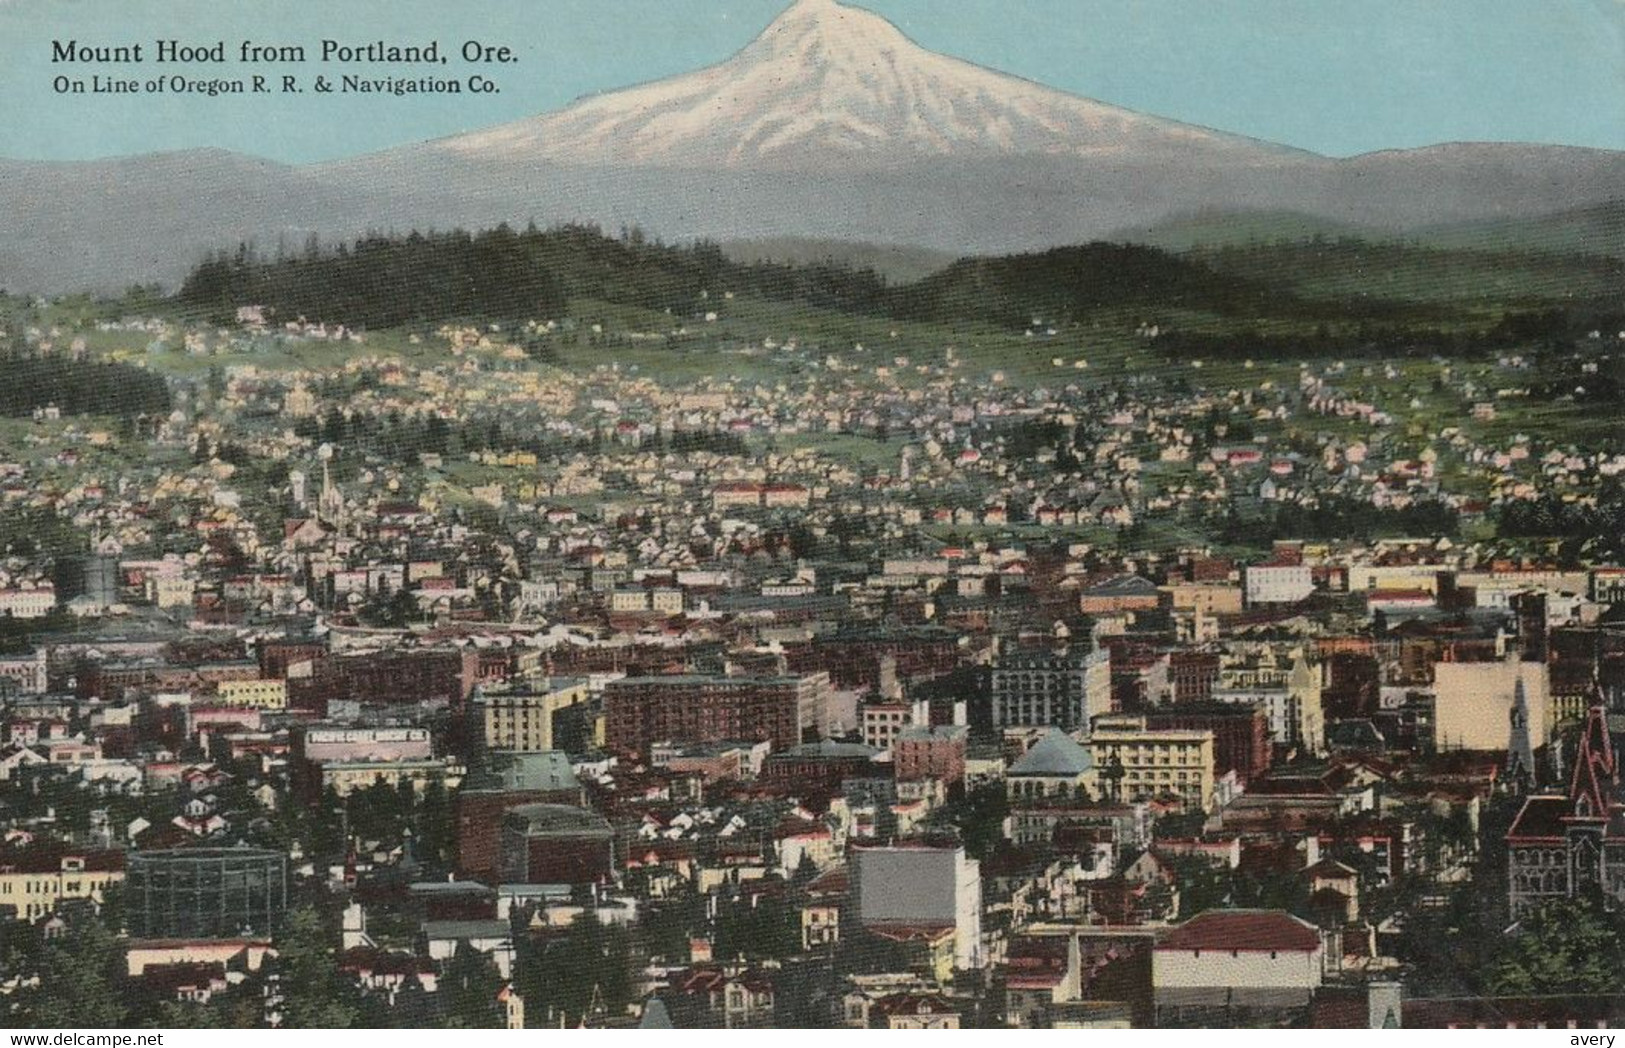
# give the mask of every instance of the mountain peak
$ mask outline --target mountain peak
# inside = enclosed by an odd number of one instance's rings
[[[802,70],[804,76],[828,75],[831,65],[852,73],[855,66],[885,66],[904,54],[914,59],[931,54],[913,43],[896,26],[877,14],[830,0],[797,0],[726,65],[737,68],[759,63],[792,61],[816,67]]]
[[[1267,154],[1278,159],[1279,151],[1259,143],[1114,107],[924,49],[879,14],[832,0],[795,0],[753,40],[725,62],[690,74],[585,99],[563,111],[442,142],[437,148],[464,155],[596,165],[787,170],[852,170],[856,167],[893,167],[925,160],[973,160],[1016,155],[1107,157],[1224,152],[1230,159]]]

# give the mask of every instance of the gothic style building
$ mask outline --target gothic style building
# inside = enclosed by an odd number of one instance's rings
[[[1509,909],[1514,921],[1547,900],[1569,897],[1599,888],[1611,904],[1625,905],[1625,802],[1621,792],[1620,773],[1606,709],[1600,705],[1591,708],[1578,746],[1567,795],[1546,794],[1528,797],[1506,836],[1509,866]]]

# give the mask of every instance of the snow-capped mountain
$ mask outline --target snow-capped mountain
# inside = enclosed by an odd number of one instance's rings
[[[1108,105],[923,49],[881,16],[831,0],[797,0],[756,39],[729,60],[694,73],[580,100],[562,111],[435,143],[446,152],[499,158],[517,155],[563,163],[728,168],[816,168],[851,163],[903,163],[930,157],[978,158],[1023,155],[1111,158],[1193,150],[1278,160],[1294,151]]]
[[[995,254],[1077,243],[1197,210],[1285,211],[1396,232],[1451,223],[1524,218],[1625,198],[1625,153],[1529,144],[1455,144],[1334,159],[1123,109],[927,51],[878,15],[831,0],[797,0],[755,40],[719,66],[589,98],[559,111],[495,128],[320,165],[291,167],[209,150],[73,163],[0,162],[0,287],[32,291],[109,290],[156,280],[173,286],[203,253],[243,241],[301,243],[309,233],[341,238],[372,229],[479,228],[501,222],[593,221],[609,228],[635,224],[668,239],[803,238],[917,246],[953,254]]]

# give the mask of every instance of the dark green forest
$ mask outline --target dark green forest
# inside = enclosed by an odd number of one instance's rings
[[[296,318],[374,328],[466,318],[516,320],[561,318],[579,300],[606,302],[689,316],[706,311],[712,295],[789,303],[856,316],[936,323],[990,322],[1006,328],[1080,323],[1105,310],[1143,309],[1153,316],[1179,311],[1229,321],[1218,330],[1164,332],[1159,347],[1172,357],[1291,356],[1312,349],[1329,353],[1457,353],[1492,345],[1572,338],[1577,330],[1611,326],[1617,311],[1606,298],[1549,295],[1554,281],[1612,279],[1620,262],[1520,256],[1509,286],[1489,289],[1505,310],[1468,309],[1452,295],[1479,286],[1510,263],[1503,256],[1365,244],[1359,241],[1260,245],[1177,254],[1147,246],[1098,242],[1028,254],[963,259],[913,284],[891,285],[878,273],[830,261],[807,264],[732,261],[716,243],[664,244],[629,230],[613,238],[592,224],[514,230],[504,225],[482,232],[412,233],[404,237],[375,235],[327,249],[312,241],[301,254],[264,257],[247,245],[206,260],[194,270],[175,297],[180,306],[224,319],[240,304],[266,305],[279,320]],[[1436,293],[1417,292],[1418,273],[1450,275]],[[1269,331],[1283,321],[1291,334]]]
[[[373,328],[462,317],[546,318],[561,315],[571,300],[586,298],[688,315],[702,310],[708,295],[726,293],[852,314],[929,322],[987,321],[1018,328],[1036,317],[1063,324],[1100,309],[1140,305],[1210,312],[1223,316],[1318,315],[1331,307],[1299,300],[1270,283],[1234,276],[1151,247],[1101,243],[998,258],[964,259],[917,283],[894,287],[870,269],[853,269],[831,262],[803,265],[731,262],[716,244],[666,245],[629,233],[613,239],[591,225],[514,231],[505,226],[477,234],[461,232],[366,238],[332,249],[309,248],[299,257],[261,258],[246,245],[200,264],[176,296],[183,306],[220,312],[248,303],[268,306],[284,319],[298,316]],[[1362,313],[1391,316],[1393,308],[1367,302]]]
[[[1217,313],[1221,315],[1272,315],[1303,307],[1294,297],[1267,283],[1228,275],[1152,247],[1098,242],[1032,254],[960,260],[944,270],[896,292],[891,306],[898,317],[925,320],[992,319],[1008,326],[1023,326],[1037,318],[1049,323],[1073,321],[1097,309],[1151,305]]]
[[[247,303],[270,307],[280,319],[298,317],[375,328],[464,317],[544,319],[562,316],[569,300],[586,298],[687,315],[699,310],[706,294],[731,291],[773,301],[791,301],[851,312],[883,312],[888,291],[880,276],[831,264],[803,266],[731,263],[714,243],[674,246],[647,241],[634,232],[612,239],[595,227],[572,225],[516,232],[505,225],[482,233],[413,233],[403,238],[372,236],[328,250],[312,245],[297,257],[262,258],[245,244],[233,254],[209,258],[194,270],[175,297],[182,306],[222,314]]]
[[[21,417],[30,415],[35,409],[55,405],[65,415],[91,414],[126,418],[168,413],[171,401],[163,377],[138,367],[51,356],[31,356],[11,353],[0,360],[5,381],[0,382],[0,416]]]
[[[566,302],[563,288],[550,270],[535,263],[523,239],[504,227],[483,233],[412,234],[404,238],[369,237],[327,252],[312,248],[302,256],[268,261],[259,259],[244,245],[233,257],[218,256],[200,264],[181,287],[177,300],[187,307],[220,311],[251,303],[270,307],[280,319],[296,318],[377,328],[463,316],[544,317],[560,314]]]

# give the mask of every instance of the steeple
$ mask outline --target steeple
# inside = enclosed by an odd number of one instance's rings
[[[1574,816],[1580,818],[1607,819],[1618,784],[1616,760],[1611,736],[1608,730],[1606,709],[1599,705],[1590,709],[1577,752],[1570,793]]]
[[[322,464],[322,489],[318,504],[318,515],[325,522],[331,524],[338,523],[343,513],[343,496],[332,480],[330,465],[335,450],[330,444],[322,444],[318,450],[318,457]]]
[[[1509,713],[1510,725],[1507,766],[1507,777],[1510,787],[1517,792],[1524,792],[1534,785],[1535,764],[1529,729],[1529,706],[1523,681],[1520,675],[1515,684],[1513,702]]]

